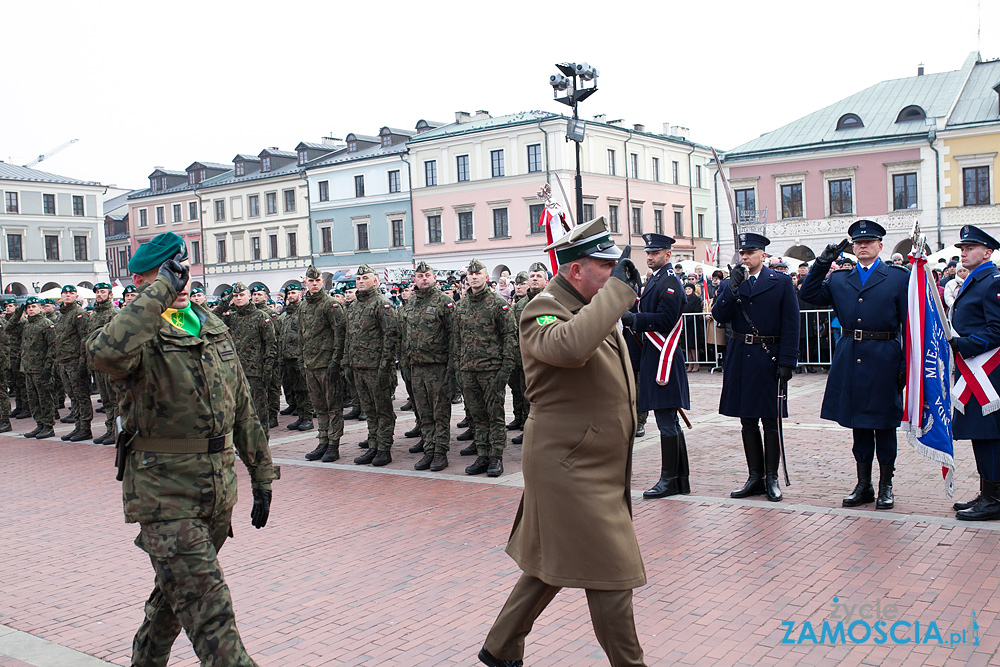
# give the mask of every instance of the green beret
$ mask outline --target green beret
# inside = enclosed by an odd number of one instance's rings
[[[528,281],[528,275],[526,271],[518,272],[514,280],[515,284],[522,284]]]
[[[275,305],[275,301],[274,300],[269,298],[267,301],[267,304],[270,305]]]
[[[268,288],[263,284],[258,282],[253,284],[250,289],[251,293],[258,292],[265,292],[265,293],[269,292]]]
[[[310,265],[307,269],[305,275],[306,278],[315,279],[319,279],[322,277],[321,273],[314,265]]]
[[[331,291],[331,295],[334,294],[338,294],[343,295],[344,293],[344,289],[339,287],[335,288]]]
[[[100,289],[106,289],[110,290],[112,289],[112,285],[108,283],[102,282],[98,282],[94,287],[95,290]]]
[[[470,262],[467,269],[468,272],[478,272],[484,270],[486,267],[477,259],[473,258]]]
[[[421,260],[415,267],[415,272],[424,273],[433,271],[432,267],[425,261]]]
[[[366,264],[362,264],[359,268],[357,272],[358,276],[366,274],[376,274],[376,272],[370,265]]]
[[[356,289],[357,287],[356,282],[354,281],[347,281],[349,282],[342,283],[342,287],[344,290],[349,289]]]
[[[49,298],[45,298],[40,302],[44,305],[55,305],[55,301],[53,299]]]
[[[201,294],[205,294],[204,289],[195,287],[197,288],[192,288],[190,291],[190,295]]]
[[[247,286],[241,281],[238,281],[232,285],[231,289],[231,293],[235,295],[236,294],[248,290]]]
[[[293,290],[302,290],[303,286],[297,282],[292,282],[284,287],[282,291],[286,293]]]
[[[92,311],[94,310],[93,306],[86,306],[85,309],[87,311]]]
[[[135,252],[128,264],[129,271],[134,274],[142,273],[159,267],[163,262],[174,257],[180,252],[181,260],[189,258],[185,242],[182,237],[172,232],[166,232],[158,235],[146,243],[141,244]]]
[[[547,267],[543,263],[539,262],[532,263],[529,268],[529,271],[547,273],[548,271]]]
[[[64,285],[61,290],[61,293],[65,294],[66,293],[75,293],[78,291],[76,286],[72,285]]]
[[[232,293],[232,288],[230,287],[225,289],[224,289],[220,296],[224,298],[228,296]]]
[[[17,304],[16,299],[12,298],[7,298],[9,299],[4,300],[4,306],[12,304]]]
[[[125,287],[123,291],[123,295],[126,294],[134,294],[138,292],[137,288],[133,285],[129,285]]]
[[[42,304],[42,300],[38,298],[33,296],[29,296],[25,301],[25,305],[40,304]]]

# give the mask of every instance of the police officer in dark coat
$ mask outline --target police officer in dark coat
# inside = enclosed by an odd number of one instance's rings
[[[661,234],[649,233],[643,235],[647,266],[654,273],[644,286],[637,305],[622,317],[622,323],[641,339],[637,411],[653,410],[661,441],[661,475],[659,481],[642,495],[647,498],[660,498],[672,495],[690,493],[688,456],[678,417],[678,408],[690,409],[690,399],[682,346],[678,345],[672,355],[670,371],[665,384],[661,385],[656,381],[661,353],[646,334],[653,332],[669,338],[671,332],[681,319],[686,298],[680,281],[675,275],[670,261],[673,238]]]
[[[733,335],[727,343],[720,408],[720,414],[741,418],[743,444],[750,475],[743,487],[731,493],[731,497],[740,498],[765,494],[770,501],[780,501],[782,497],[778,480],[778,467],[780,456],[778,401],[779,385],[787,383],[795,370],[798,350],[799,310],[796,294],[789,276],[764,266],[765,250],[770,241],[765,237],[754,233],[741,233],[739,237],[740,264],[731,270],[729,279],[721,283],[711,314],[716,321],[731,324]],[[787,417],[787,404],[783,404],[781,417]],[[763,439],[758,428],[758,419],[763,427]]]
[[[1000,273],[991,260],[992,253],[1000,248],[1000,242],[977,227],[965,225],[960,232],[961,265],[970,271],[959,291],[951,312],[951,321],[956,335],[950,342],[954,350],[969,366],[980,365],[994,354],[1000,354]],[[971,439],[981,483],[981,492],[973,501],[955,504],[958,520],[990,520],[1000,518],[1000,407],[998,398],[982,406],[974,391],[960,409],[956,406],[953,422],[953,435],[956,440]],[[992,388],[984,387],[988,396],[1000,387],[1000,366],[987,375]],[[965,378],[970,386],[973,378]],[[957,368],[955,378],[959,379]]]
[[[858,482],[853,492],[842,500],[845,507],[853,507],[876,501],[876,510],[893,508],[892,478],[897,449],[896,432],[903,414],[901,391],[905,383],[905,364],[900,327],[905,324],[909,273],[901,267],[886,264],[878,258],[885,229],[871,220],[858,220],[847,229],[859,262],[855,268],[838,270],[826,277],[830,266],[847,244],[828,245],[813,264],[800,291],[801,297],[809,302],[832,306],[843,328],[842,336],[835,349],[820,416],[853,430],[853,451],[857,464]],[[873,454],[877,454],[880,468],[879,492],[877,502],[871,480]]]

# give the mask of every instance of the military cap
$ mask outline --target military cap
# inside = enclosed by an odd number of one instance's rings
[[[541,262],[534,262],[529,267],[529,271],[533,272],[537,272],[548,273],[548,267]]]
[[[420,273],[432,272],[433,270],[432,268],[426,261],[422,260],[417,264],[415,268],[415,272]]]
[[[770,244],[770,240],[761,234],[746,232],[738,234],[738,251],[764,249]]]
[[[123,291],[123,295],[126,294],[134,294],[138,292],[137,288],[133,285],[129,285],[125,287]]]
[[[29,296],[25,301],[25,305],[40,304],[42,304],[42,300],[38,298],[33,296]]]
[[[283,287],[283,292],[287,293],[288,291],[297,290],[302,290],[303,286],[297,282],[292,282]]]
[[[270,305],[274,305],[275,303],[275,301],[274,300],[269,298],[268,300],[267,298],[267,304]]]
[[[356,289],[356,282],[354,281],[348,281],[340,284],[343,290],[352,289]]]
[[[100,282],[96,284],[95,284],[94,288],[95,290],[100,289],[108,289],[108,290],[112,289],[112,285],[108,283],[104,282]]]
[[[314,265],[310,265],[307,269],[305,275],[306,278],[315,279],[319,279],[322,277],[321,273]]]
[[[331,290],[331,295],[334,294],[339,294],[343,295],[344,294],[344,290],[342,287],[338,287]]]
[[[264,292],[266,293],[270,290],[263,284],[258,282],[253,284],[250,288],[251,293],[258,292]]]
[[[94,310],[93,306],[86,306],[85,309],[87,311],[92,311]]]
[[[648,233],[641,235],[645,243],[644,252],[651,252],[666,249],[670,249],[675,242],[674,238],[662,234],[652,233]]]
[[[12,298],[8,298],[4,300],[3,305],[5,306],[11,304],[15,304],[16,306],[16,299]]]
[[[1000,249],[1000,243],[994,238],[981,229],[972,225],[964,225],[961,230],[959,242],[955,244],[956,248],[965,245],[982,245],[990,249],[995,250]]]
[[[618,259],[621,255],[621,251],[611,239],[606,224],[605,216],[600,216],[591,221],[578,225],[559,239],[545,247],[546,251],[555,250],[558,261],[564,263],[586,257],[598,259]]]
[[[357,271],[358,276],[366,274],[376,274],[376,272],[370,265],[366,264],[361,264]]]
[[[55,301],[53,299],[49,298],[45,298],[40,302],[44,305],[55,305]]]
[[[519,271],[516,275],[514,280],[515,284],[522,284],[528,281],[528,273],[525,271]]]
[[[238,281],[232,285],[231,290],[231,294],[236,294],[248,290],[247,286],[241,281]]]
[[[180,253],[182,260],[187,259],[188,255],[186,244],[182,237],[172,232],[166,232],[158,235],[148,242],[140,245],[128,264],[129,271],[134,274],[141,273],[157,268],[164,262]]]
[[[61,293],[75,293],[78,291],[76,286],[69,284],[62,286]]]
[[[190,291],[190,295],[201,294],[205,294],[204,289],[195,287],[197,288],[192,288]]]
[[[469,263],[467,269],[468,272],[478,272],[486,269],[485,265],[482,262],[475,258],[473,258]]]
[[[399,284],[401,289],[406,289],[411,287],[412,283],[408,281],[404,281]]]
[[[873,221],[865,219],[861,219],[852,224],[848,229],[848,233],[852,241],[867,240],[882,240],[887,231],[880,225]]]
[[[231,287],[228,287],[222,291],[221,296],[223,298],[228,296],[233,293],[231,292],[233,291]]]

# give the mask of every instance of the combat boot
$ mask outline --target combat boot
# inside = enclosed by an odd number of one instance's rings
[[[473,456],[478,454],[478,447],[474,441],[464,448],[460,450],[460,456]]]
[[[478,456],[473,463],[465,469],[466,474],[471,475],[477,475],[486,472],[490,466],[490,459],[485,456]]]
[[[28,432],[21,434],[26,438],[34,438],[42,429],[41,425],[37,425],[34,429]]]
[[[400,408],[401,411],[411,411],[413,410],[413,406],[412,399],[408,398],[407,400]]]
[[[12,417],[16,419],[21,419],[30,418],[31,414],[30,410],[22,407],[16,410]]]
[[[468,428],[470,425],[470,419],[467,414],[455,427],[459,429]]]
[[[430,468],[434,455],[430,453],[424,453],[423,457],[419,461],[414,464],[414,469],[420,471],[426,470]]]
[[[487,475],[490,477],[498,477],[502,475],[504,471],[502,456],[494,456],[489,458],[489,465],[487,471]]]
[[[337,461],[340,457],[339,448],[339,443],[335,444],[331,443],[327,447],[321,459],[322,462],[329,463]]]
[[[268,428],[277,428],[278,426],[278,422],[276,416],[271,416],[269,419],[268,424]]]
[[[1000,518],[1000,482],[986,480],[984,479],[982,483],[983,487],[982,498],[976,505],[971,508],[957,512],[956,517],[961,520],[974,521],[978,521],[991,520]]]
[[[418,443],[410,447],[408,451],[411,453],[420,453],[424,452],[425,448],[425,442],[422,438]]]
[[[689,469],[689,463],[685,437],[682,430],[678,435],[678,445],[679,449],[678,456],[678,481],[681,494],[690,494]]]
[[[524,422],[521,418],[516,417],[513,421],[505,425],[507,430],[520,430],[523,428]]]
[[[354,459],[354,463],[358,465],[366,465],[371,464],[376,457],[379,452],[375,449],[369,448],[365,453],[359,456]]]
[[[342,417],[346,420],[349,419],[356,419],[362,414],[359,408],[355,406],[353,409]]]
[[[12,427],[8,418],[4,420],[0,421],[0,433],[11,431]]]
[[[72,434],[69,440],[72,442],[79,442],[93,438],[93,436],[90,425],[87,424],[80,427],[78,431],[74,434]]]
[[[95,444],[109,445],[114,443],[115,439],[114,434],[112,430],[107,430],[105,434],[94,440]]]
[[[448,467],[449,463],[445,452],[437,452],[433,454],[433,459],[430,465],[430,471],[435,472],[441,471]]]
[[[360,442],[359,443],[359,448],[364,449],[368,449],[369,447],[369,443],[368,439],[366,439]]]
[[[317,460],[321,458],[325,453],[330,443],[324,442],[319,442],[316,448],[305,455],[305,459],[311,461]]]
[[[279,414],[283,416],[287,416],[291,415],[296,412],[297,407],[293,405],[289,405],[284,409],[280,411],[279,410]]]
[[[408,431],[404,432],[404,437],[409,438],[421,437],[421,429],[418,423],[413,428]]]
[[[70,413],[68,415],[59,419],[60,423],[68,424],[73,423],[75,423],[75,420]]]
[[[473,429],[469,428],[464,432],[458,435],[456,438],[457,441],[466,441],[473,440],[474,436]]]
[[[669,436],[661,434],[661,474],[657,483],[650,489],[644,492],[643,497],[651,499],[680,494],[680,487],[678,477],[679,446],[678,444],[679,436]]]
[[[842,504],[845,507],[854,507],[874,502],[875,500],[875,492],[871,482],[872,466],[872,461],[856,462],[858,482],[853,492],[843,499]]]
[[[778,468],[780,461],[780,452],[779,435],[777,431],[769,432],[765,430],[764,435],[765,481],[765,492],[768,500],[774,502],[778,502],[783,499],[783,495],[780,489],[778,478]]]
[[[956,511],[969,509],[973,507],[982,499],[983,483],[983,478],[980,476],[980,483],[979,492],[971,501],[954,503],[953,507]]]
[[[732,491],[730,495],[733,498],[741,498],[764,495],[766,491],[764,483],[765,469],[763,446],[759,430],[755,426],[752,430],[748,428],[742,432],[743,445],[749,471],[749,476],[745,484],[739,489]]]
[[[305,419],[297,428],[297,430],[302,432],[311,430],[314,428],[313,421],[309,419]]]
[[[361,411],[357,418],[358,421],[367,421],[367,416],[365,412]]]
[[[300,415],[297,420],[287,425],[286,428],[289,430],[297,430],[304,420]]]
[[[382,467],[392,462],[391,451],[389,450],[379,450],[371,463],[375,467]]]
[[[52,426],[43,426],[40,431],[38,431],[34,437],[37,439],[43,439],[55,436]]]
[[[61,440],[68,441],[72,439],[79,431],[79,424],[69,433],[61,436]]]
[[[883,467],[880,463],[880,479],[878,496],[876,502],[876,509],[893,509],[894,503],[892,480],[894,468],[891,464]]]
[[[523,441],[524,434],[522,433],[511,439],[511,443],[516,445],[520,445],[524,442]]]

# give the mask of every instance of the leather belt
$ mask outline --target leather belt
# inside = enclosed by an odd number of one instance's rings
[[[887,332],[873,331],[854,329],[856,330],[847,329],[843,329],[842,336],[858,341],[865,340],[891,340],[897,338],[897,332],[893,331]]]
[[[182,454],[213,453],[221,452],[226,447],[232,446],[233,442],[232,432],[227,434],[200,439],[176,439],[135,436],[128,445],[134,451]]]
[[[741,336],[733,336],[733,340],[741,340],[745,344],[751,345],[758,344],[775,344],[780,342],[782,336],[765,336],[749,334],[745,334]]]

